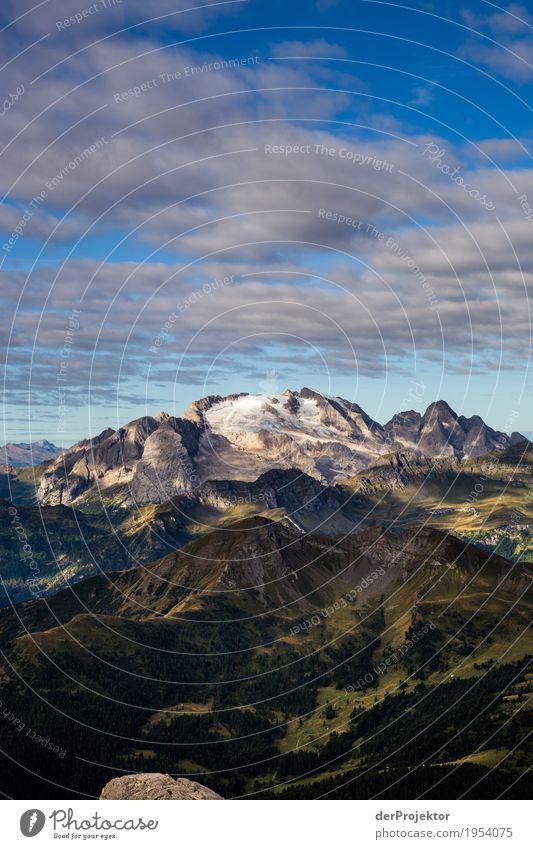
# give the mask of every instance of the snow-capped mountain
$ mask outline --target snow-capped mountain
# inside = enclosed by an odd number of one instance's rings
[[[207,480],[232,480],[253,481],[271,469],[298,469],[326,485],[346,478],[371,465],[383,454],[404,450],[430,457],[469,457],[504,448],[525,438],[516,433],[511,436],[492,430],[477,416],[466,418],[458,415],[443,401],[431,404],[423,415],[413,411],[399,413],[385,425],[378,424],[355,403],[304,388],[299,393],[288,390],[280,394],[210,396],[197,401],[179,418],[164,413],[136,420],[116,431],[109,429],[96,438],[78,443],[47,469],[41,479],[39,499],[48,504],[69,503],[92,494],[117,499],[126,504],[161,503],[176,494],[194,490]]]
[[[198,463],[203,479],[215,476],[253,480],[257,474],[275,466],[279,468],[297,468],[327,483],[369,465],[376,457],[390,449],[383,428],[369,417],[358,405],[305,388],[298,392],[287,391],[281,394],[267,395],[244,395],[212,400],[208,406],[201,402],[200,419],[207,436],[202,442]]]

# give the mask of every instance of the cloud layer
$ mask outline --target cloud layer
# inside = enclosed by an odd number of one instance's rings
[[[170,384],[210,388],[220,379],[258,373],[288,360],[292,371],[313,368],[330,375],[405,373],[421,365],[456,374],[525,368],[530,349],[529,297],[533,256],[533,174],[525,140],[511,134],[472,140],[437,123],[423,131],[413,126],[412,109],[429,109],[435,94],[424,85],[412,86],[411,107],[393,111],[363,83],[335,38],[277,39],[251,33],[237,45],[204,35],[218,15],[237,15],[235,3],[192,13],[176,33],[177,5],[163,2],[150,5],[151,25],[135,26],[146,13],[141,3],[97,11],[65,28],[63,4],[49,3],[31,13],[17,3],[7,7],[22,17],[9,28],[13,48],[2,74],[7,92],[21,92],[11,105],[4,104],[0,223],[3,231],[2,300],[8,318],[6,336],[8,400],[24,402],[30,382],[33,403],[48,404],[55,391],[69,317],[75,309],[80,315],[67,355],[70,404],[109,403],[119,393],[150,400]],[[472,31],[498,34],[507,50],[474,36],[460,49],[506,76],[527,79],[521,44],[529,41],[530,17],[515,5],[502,20],[463,14]]]

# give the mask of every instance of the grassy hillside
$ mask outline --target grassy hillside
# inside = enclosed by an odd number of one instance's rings
[[[32,601],[0,616],[4,663],[0,673],[2,703],[19,720],[61,746],[64,756],[42,751],[18,731],[13,719],[2,726],[5,752],[41,777],[10,766],[11,795],[39,792],[42,798],[96,793],[117,769],[191,774],[228,796],[282,794],[303,798],[330,793],[338,797],[383,794],[397,799],[417,791],[435,798],[474,786],[490,799],[497,786],[512,796],[525,794],[522,762],[528,755],[524,719],[529,697],[531,593],[526,570],[433,529],[409,530],[395,535],[376,528],[346,538],[303,535],[262,517],[252,517],[213,532],[147,567],[95,577],[54,595],[49,602]]]

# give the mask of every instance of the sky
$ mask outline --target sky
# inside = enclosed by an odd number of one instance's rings
[[[533,4],[477,2],[383,2],[376,0],[228,0],[201,4],[190,0],[70,0],[4,0],[0,14],[0,70],[5,101],[0,106],[0,302],[2,319],[4,441],[50,440],[62,446],[161,409],[178,415],[199,397],[237,392],[276,392],[308,386],[355,401],[382,423],[401,409],[422,409],[442,397],[459,413],[481,415],[493,428],[533,432],[530,295],[533,272],[533,164],[532,160]]]

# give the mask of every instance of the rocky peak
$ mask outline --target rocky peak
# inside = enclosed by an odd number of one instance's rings
[[[458,416],[448,404],[445,401],[441,400],[429,404],[422,418],[422,427],[438,422],[439,423],[447,423],[454,424],[458,423]]]
[[[287,399],[284,403],[284,407],[292,413],[296,415],[300,407],[300,403],[298,393],[290,390],[286,390],[281,394]]]

